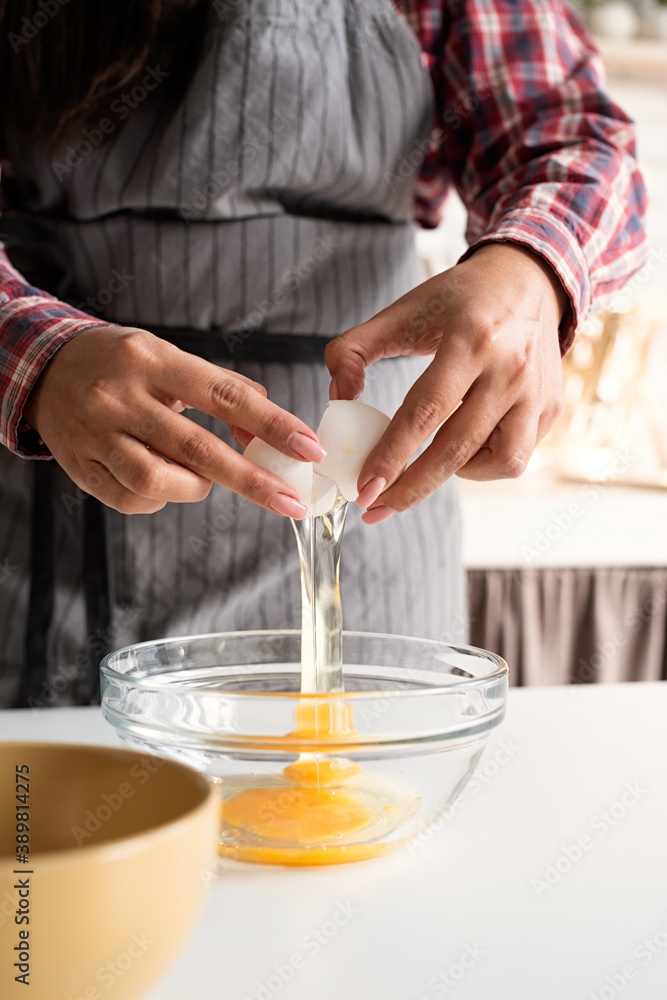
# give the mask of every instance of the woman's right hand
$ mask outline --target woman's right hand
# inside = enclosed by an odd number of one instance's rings
[[[204,499],[215,482],[281,515],[301,518],[306,511],[295,490],[273,474],[259,468],[179,412],[190,406],[227,422],[242,446],[256,435],[290,457],[319,462],[324,454],[312,429],[267,399],[265,388],[245,377],[195,357],[144,330],[105,326],[84,331],[64,344],[47,364],[30,395],[23,415],[73,481],[84,491],[124,514],[159,511],[168,502],[192,502]]]

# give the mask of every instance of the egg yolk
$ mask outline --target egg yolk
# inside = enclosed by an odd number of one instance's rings
[[[241,860],[272,864],[316,865],[340,863],[375,857],[395,848],[399,843],[344,844],[345,839],[366,829],[371,833],[378,817],[372,798],[344,785],[361,773],[361,767],[353,761],[343,758],[324,758],[306,754],[284,768],[283,775],[291,783],[245,789],[222,803],[223,823],[260,841],[258,845],[220,845],[220,853]],[[284,737],[286,743],[295,739],[325,741],[329,738],[355,735],[351,706],[339,700],[320,698],[300,699],[296,709],[296,728]],[[279,847],[281,840],[291,846]],[[380,810],[386,814],[390,806]],[[261,840],[269,842],[262,847]]]
[[[296,729],[287,734],[287,738],[311,739],[322,740],[345,737],[356,735],[356,731],[353,726],[353,715],[351,706],[347,703],[341,701],[339,695],[335,699],[329,700],[321,698],[302,699],[298,702],[296,710]]]
[[[326,788],[339,785],[360,773],[362,769],[355,762],[339,758],[323,760],[306,760],[302,759],[284,768],[283,773],[287,778],[299,785],[314,788]]]
[[[373,859],[392,852],[406,842],[404,839],[374,844],[353,844],[345,846],[327,846],[296,848],[251,847],[238,845],[219,847],[219,853],[223,856],[243,862],[280,865],[301,866],[318,866],[348,863]]]
[[[274,786],[263,788],[254,788],[243,791],[224,804],[223,813],[225,822],[259,837],[267,837],[274,841],[287,841],[292,844],[308,846],[339,840],[368,826],[372,821],[373,813],[356,798],[342,792],[302,786]]]

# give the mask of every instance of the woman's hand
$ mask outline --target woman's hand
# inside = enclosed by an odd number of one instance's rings
[[[290,457],[319,462],[324,454],[314,433],[302,422],[267,399],[265,388],[245,377],[192,356],[145,331],[118,327],[101,327],[82,332],[62,346],[44,370],[30,396],[24,414],[27,423],[36,430],[57,461],[80,488],[121,513],[149,513],[163,508],[167,502],[196,502],[206,497],[215,482],[277,513],[299,518],[306,512],[295,490],[276,476],[255,466],[216,437],[180,413],[187,405],[230,423],[239,442],[245,445],[255,434]]]
[[[363,517],[367,523],[376,523],[421,501],[452,475],[481,480],[520,476],[537,444],[550,428],[562,409],[562,377],[558,327],[569,301],[554,272],[542,259],[516,244],[498,243],[481,246],[470,258],[419,286],[368,321],[329,343],[325,356],[332,377],[331,398],[356,399],[364,387],[365,368],[380,359],[402,355],[434,355],[432,363],[411,388],[379,443],[369,456],[358,479],[359,506],[372,508]],[[406,463],[434,431],[434,440],[406,470]]]

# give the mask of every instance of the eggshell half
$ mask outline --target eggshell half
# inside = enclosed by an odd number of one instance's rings
[[[314,516],[320,516],[325,514],[332,509],[336,501],[338,494],[338,488],[335,482],[314,472],[313,476],[312,499],[312,508],[310,512]]]
[[[317,465],[318,473],[335,481],[344,498],[349,501],[356,500],[358,494],[357,481],[365,460],[380,439],[392,419],[378,409],[358,401],[334,400],[329,402],[316,433],[319,440],[328,455]]]
[[[312,463],[300,461],[287,456],[259,438],[255,436],[244,451],[244,456],[254,464],[274,474],[294,488],[297,492],[302,503],[308,507],[311,503],[313,484],[313,467]]]

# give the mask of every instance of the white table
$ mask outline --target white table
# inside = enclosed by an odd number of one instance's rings
[[[667,995],[667,684],[648,684],[511,690],[507,718],[490,743],[482,762],[479,786],[468,793],[457,811],[427,842],[380,860],[321,869],[297,869],[235,865],[216,878],[196,933],[167,976],[146,1000],[369,1000],[434,1000],[447,995],[459,1000],[601,1000],[660,1000]],[[1,739],[39,739],[115,744],[116,736],[95,708],[0,711]],[[271,978],[291,963],[297,967],[288,982]],[[552,886],[544,889],[548,864]]]

